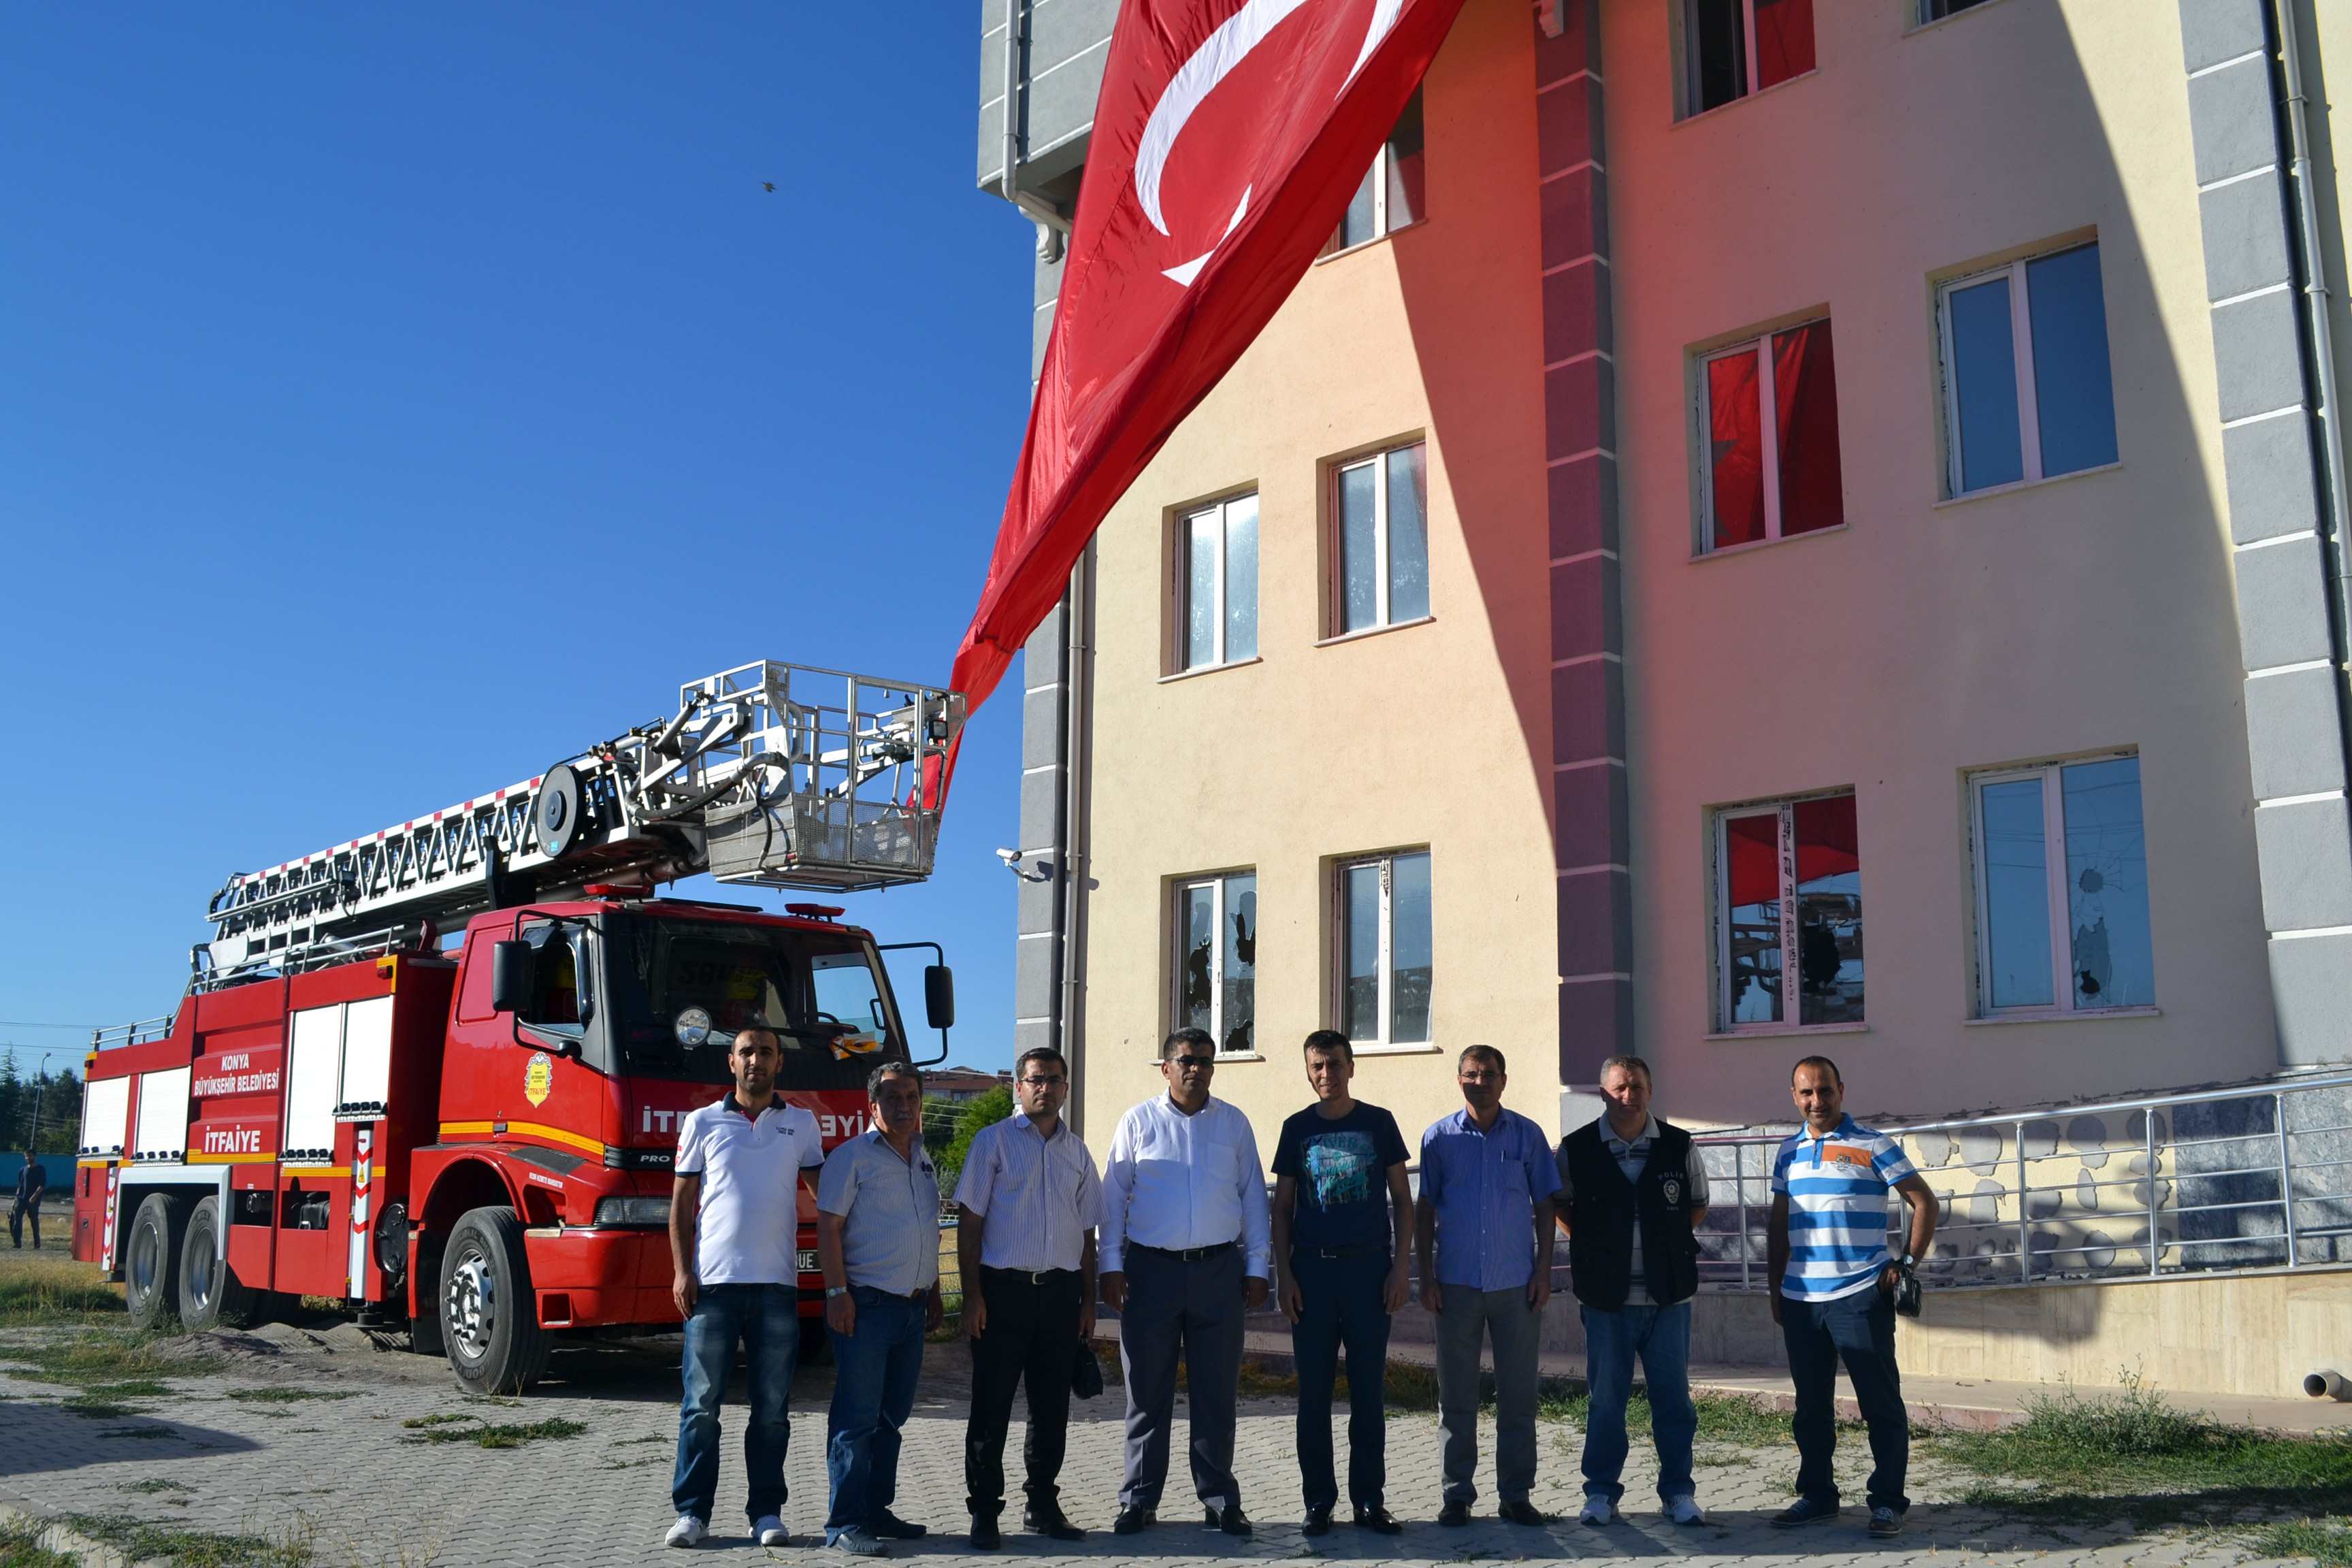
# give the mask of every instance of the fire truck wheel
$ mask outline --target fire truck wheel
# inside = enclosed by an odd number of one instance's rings
[[[132,1326],[142,1329],[152,1328],[168,1321],[176,1308],[180,1237],[185,1226],[186,1204],[160,1192],[148,1195],[137,1209],[123,1252],[123,1272],[128,1316]]]
[[[224,1252],[220,1199],[210,1194],[197,1203],[185,1226],[177,1274],[177,1305],[183,1325],[192,1332],[222,1328],[240,1329],[250,1326],[258,1318],[263,1294],[239,1281],[228,1264]]]
[[[551,1347],[549,1337],[537,1322],[535,1295],[530,1282],[520,1221],[509,1206],[471,1209],[454,1226],[443,1255],[439,1290],[440,1325],[449,1362],[462,1387],[475,1394],[501,1395],[520,1393],[534,1385],[543,1374]]]

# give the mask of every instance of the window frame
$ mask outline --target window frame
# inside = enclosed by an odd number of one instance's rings
[[[1795,536],[1783,531],[1777,373],[1773,344],[1780,335],[1831,322],[1831,316],[1825,311],[1772,327],[1751,338],[1696,354],[1696,412],[1695,442],[1698,456],[1699,509],[1698,556],[1705,556],[1778,542]],[[1745,352],[1757,358],[1759,408],[1759,438],[1762,453],[1764,534],[1760,539],[1720,545],[1716,541],[1711,364],[1735,358]],[[1832,527],[1806,530],[1805,533],[1832,532],[1849,525],[1842,521]]]
[[[1258,873],[1255,867],[1234,867],[1223,870],[1187,874],[1171,879],[1167,905],[1170,914],[1170,968],[1166,990],[1170,1033],[1186,1015],[1182,995],[1188,932],[1184,918],[1188,894],[1204,888],[1212,889],[1212,928],[1214,935],[1210,947],[1209,996],[1210,1018],[1208,1026],[1220,1060],[1258,1059],[1263,1053],[1229,1051],[1225,1048],[1224,989],[1224,953],[1228,886],[1234,879],[1246,877],[1252,880],[1254,895]],[[1255,966],[1253,962],[1252,1042],[1255,1044]]]
[[[1430,520],[1431,506],[1423,503],[1423,572],[1431,575],[1429,609],[1419,616],[1398,621],[1391,613],[1391,579],[1392,514],[1390,498],[1389,458],[1416,446],[1423,448],[1423,469],[1425,483],[1429,471],[1428,437],[1423,434],[1328,462],[1325,487],[1329,515],[1327,537],[1330,569],[1326,597],[1324,642],[1336,642],[1434,620],[1435,595],[1430,540],[1434,531]],[[1345,545],[1343,476],[1369,466],[1374,474],[1374,619],[1366,626],[1351,628],[1347,626],[1348,565]]]
[[[1799,805],[1817,800],[1853,798],[1858,803],[1858,791],[1849,786],[1715,808],[1710,813],[1710,846],[1715,863],[1712,868],[1715,1035],[1721,1037],[1851,1032],[1870,1026],[1864,1021],[1837,1020],[1811,1024],[1801,1022],[1801,1000],[1789,987],[1789,977],[1801,974],[1800,913],[1798,904],[1795,811]],[[1730,856],[1727,827],[1732,821],[1768,816],[1777,820],[1776,860],[1779,945],[1781,980],[1780,1019],[1748,1022],[1737,1021],[1732,987]],[[1866,978],[1864,1016],[1867,1016]]]
[[[1719,103],[1709,105],[1702,101],[1701,83],[1700,33],[1696,0],[1681,0],[1678,7],[1683,55],[1680,87],[1681,121],[1722,110],[1765,92],[1814,74],[1819,70],[1818,32],[1815,40],[1815,65],[1765,87],[1758,85],[1760,73],[1759,44],[1755,13],[1758,0],[1739,0],[1743,40],[1742,63],[1744,86],[1740,91]]]
[[[2101,240],[2096,236],[2033,250],[2000,264],[1939,280],[1934,296],[1940,359],[1938,382],[1943,404],[1945,500],[1968,499],[2120,466],[2120,440],[2116,459],[2053,476],[2043,472],[2028,268],[2032,264],[2086,248],[2098,249]],[[1950,300],[1960,291],[2003,278],[2008,280],[2010,325],[2018,419],[2021,478],[1972,489],[1964,488],[1964,454]],[[2114,418],[2113,338],[2103,320],[2102,335],[2109,349],[2110,418]],[[2102,310],[2105,307],[2105,286],[2103,257],[2100,267]]]
[[[1381,868],[1376,1015],[1379,1030],[1377,1037],[1349,1042],[1356,1055],[1421,1053],[1435,1050],[1434,965],[1434,881],[1432,878],[1432,940],[1430,1027],[1427,1039],[1397,1042],[1389,1037],[1394,1012],[1393,919],[1394,866],[1397,859],[1431,857],[1430,847],[1422,846],[1339,857],[1332,860],[1328,886],[1331,914],[1329,1028],[1347,1033],[1348,954],[1351,931],[1348,893],[1349,872],[1371,866]]]
[[[1388,219],[1389,200],[1394,149],[1395,130],[1394,126],[1383,139],[1365,178],[1371,182],[1373,195],[1372,232],[1360,241],[1345,241],[1346,217],[1343,214],[1318,259],[1353,253],[1429,220],[1425,210],[1412,216],[1407,222],[1391,226]],[[1428,205],[1426,170],[1426,122],[1423,119],[1423,187],[1421,198],[1424,210]],[[1399,120],[1422,103],[1422,89],[1417,85]]]
[[[1228,648],[1229,559],[1231,552],[1231,519],[1226,509],[1242,500],[1258,502],[1260,491],[1252,488],[1175,510],[1172,513],[1171,563],[1171,621],[1167,644],[1166,676],[1187,676],[1255,662],[1262,655],[1256,648],[1236,659]],[[1214,572],[1213,658],[1199,664],[1189,662],[1192,601],[1192,522],[1213,512],[1217,515],[1219,536]]]
[[[1974,770],[1967,773],[1969,850],[1975,925],[1974,1017],[1982,1021],[2129,1016],[2152,1010],[2155,1003],[2079,1008],[2075,1004],[2063,774],[2067,768],[2086,763],[2142,759],[2137,748],[2126,747],[2042,763]],[[1991,1002],[1992,941],[1983,797],[1986,786],[2036,779],[2042,783],[2045,909],[2051,959],[2052,1003],[1995,1007]],[[2145,790],[2142,794],[2143,869],[2145,866]],[[2150,984],[2154,983],[2153,932],[2151,929]]]

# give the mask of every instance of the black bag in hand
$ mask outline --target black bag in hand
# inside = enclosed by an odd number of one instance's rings
[[[1089,1399],[1098,1396],[1105,1392],[1105,1381],[1101,1365],[1096,1354],[1094,1345],[1089,1340],[1082,1338],[1077,1344],[1071,1382],[1071,1391],[1076,1397]]]
[[[1914,1266],[1906,1263],[1898,1265],[1899,1273],[1893,1295],[1894,1310],[1898,1315],[1916,1319],[1922,1315],[1923,1289],[1917,1279]]]

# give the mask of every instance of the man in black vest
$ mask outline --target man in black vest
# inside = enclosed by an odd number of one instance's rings
[[[1599,1087],[1608,1105],[1604,1116],[1562,1138],[1559,1150],[1560,1226],[1569,1237],[1572,1287],[1579,1301],[1587,1345],[1589,1403],[1582,1462],[1586,1500],[1580,1521],[1595,1527],[1615,1522],[1628,1445],[1625,1417],[1636,1355],[1644,1373],[1660,1467],[1659,1490],[1664,1515],[1678,1525],[1704,1523],[1706,1516],[1695,1496],[1692,1453],[1696,1420],[1688,1385],[1691,1302],[1697,1285],[1695,1226],[1707,1210],[1705,1168],[1688,1133],[1650,1115],[1651,1077],[1646,1062],[1637,1056],[1612,1056],[1601,1066]]]

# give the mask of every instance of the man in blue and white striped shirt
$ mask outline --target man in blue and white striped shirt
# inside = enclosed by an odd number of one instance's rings
[[[1780,1146],[1772,1174],[1773,1199],[1768,1238],[1774,1319],[1783,1330],[1795,1390],[1794,1436],[1801,1454],[1797,1502],[1772,1520],[1785,1528],[1834,1517],[1841,1507],[1832,1463],[1835,1446],[1834,1382],[1837,1364],[1843,1360],[1868,1430],[1874,1466],[1867,1482],[1871,1535],[1894,1536],[1902,1530],[1909,1439],[1895,1350],[1894,1292],[1903,1270],[1926,1255],[1937,1224],[1937,1201],[1894,1138],[1858,1124],[1843,1111],[1843,1084],[1834,1062],[1815,1055],[1795,1064],[1790,1092],[1805,1125]],[[1900,1192],[1912,1205],[1906,1251],[1899,1265],[1887,1250],[1889,1190]]]

